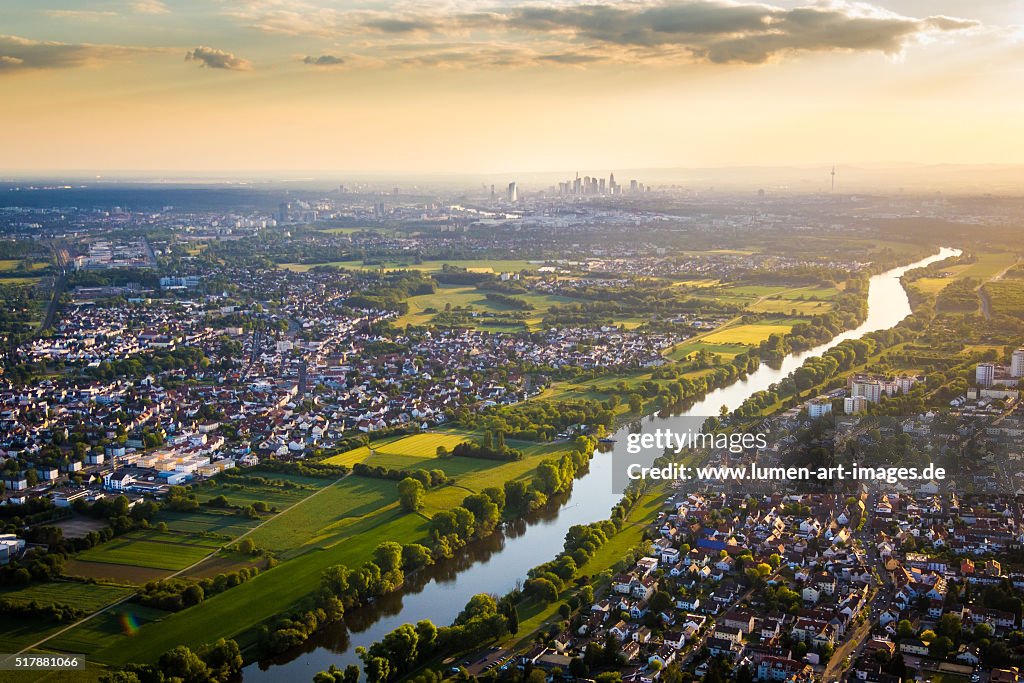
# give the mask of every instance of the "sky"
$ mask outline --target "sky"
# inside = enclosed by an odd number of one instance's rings
[[[1017,164],[1024,158],[1024,3],[1014,0],[879,0],[871,2],[668,0],[403,0],[396,2],[305,0],[4,0],[0,5],[0,172],[8,174],[121,171],[203,173],[313,172],[491,173],[585,169],[872,164]]]

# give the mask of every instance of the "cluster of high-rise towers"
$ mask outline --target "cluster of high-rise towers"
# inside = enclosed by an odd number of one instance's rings
[[[578,173],[574,179],[559,183],[551,187],[552,193],[561,196],[601,195],[616,195],[628,193],[633,194],[648,192],[650,187],[634,179],[629,180],[628,190],[616,181],[614,173],[610,173],[609,178],[585,176],[580,177]],[[506,192],[506,201],[511,202],[517,202],[519,198],[518,182],[513,181],[508,184]],[[493,201],[496,197],[493,184],[490,192]]]

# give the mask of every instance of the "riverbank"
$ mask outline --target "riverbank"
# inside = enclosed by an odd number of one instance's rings
[[[476,593],[506,593],[522,580],[529,569],[555,556],[561,546],[565,531],[574,524],[585,524],[605,519],[622,492],[613,490],[611,459],[609,453],[597,453],[591,461],[589,473],[575,482],[571,495],[553,520],[527,527],[519,537],[511,539],[485,562],[474,564],[447,582],[431,582],[418,593],[400,598],[396,613],[387,615],[362,629],[350,624],[352,629],[320,640],[312,651],[303,653],[294,659],[262,668],[252,664],[244,670],[247,681],[304,680],[333,665],[340,666],[360,662],[353,652],[356,646],[367,647],[400,625],[426,619],[439,623],[451,623],[467,600]],[[680,415],[644,418],[652,428],[679,428],[688,419],[717,415],[722,405],[733,411],[749,396],[785,378],[808,358],[818,355],[848,339],[896,325],[912,311],[899,279],[905,272],[948,257],[952,250],[941,250],[937,255],[872,277],[869,286],[867,319],[857,328],[839,335],[826,343],[800,353],[788,355],[777,369],[762,364],[757,370],[729,385],[709,392]],[[619,428],[612,451],[625,451],[626,428]]]

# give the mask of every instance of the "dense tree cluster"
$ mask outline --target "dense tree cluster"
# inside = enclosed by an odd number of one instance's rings
[[[215,577],[197,581],[175,578],[147,582],[135,599],[140,604],[168,611],[178,611],[195,605],[212,596],[244,583],[258,574],[259,570],[255,568],[242,568],[233,572],[219,574]]]
[[[101,683],[225,683],[237,679],[245,662],[235,640],[226,640],[222,638],[211,645],[207,645],[195,652],[185,645],[180,645],[164,653],[155,665],[129,665],[123,670],[110,672],[100,677]]]

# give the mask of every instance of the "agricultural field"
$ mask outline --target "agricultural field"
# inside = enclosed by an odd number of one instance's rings
[[[993,313],[999,315],[1024,316],[1024,281],[1017,279],[1004,279],[991,281],[983,285],[983,289],[990,299]]]
[[[352,534],[360,521],[398,508],[398,497],[395,481],[350,476],[323,489],[313,496],[272,519],[248,536],[259,546],[276,551],[286,558],[319,547],[329,546]]]
[[[224,496],[232,506],[245,507],[261,501],[272,507],[283,509],[310,495],[326,484],[324,480],[313,478],[259,473],[260,477],[281,482],[281,486],[261,484],[249,481],[237,481],[230,477],[219,477],[205,485],[192,488],[201,502],[206,502],[219,496]]]
[[[0,599],[18,603],[38,602],[70,605],[82,610],[91,612],[132,594],[133,590],[124,587],[98,584],[89,584],[66,581],[51,582],[32,584],[26,587],[0,590]]]
[[[450,450],[470,437],[461,434],[433,432],[402,437],[390,438],[348,451],[327,459],[326,463],[337,465],[352,465],[373,458],[368,464],[396,469],[409,469],[423,467],[422,461],[436,458],[438,446]]]
[[[134,636],[138,629],[145,624],[157,622],[167,616],[168,612],[130,602],[126,602],[107,611],[48,642],[46,647],[70,653],[92,653],[104,647],[120,636]]]
[[[223,544],[221,540],[153,530],[132,531],[108,542],[79,553],[76,559],[83,562],[124,565],[155,569],[180,570],[207,556]]]
[[[447,307],[469,309],[478,313],[504,314],[521,312],[525,314],[524,324],[532,329],[540,324],[544,314],[552,305],[570,303],[572,299],[559,296],[531,293],[518,295],[514,297],[532,304],[532,309],[522,311],[502,303],[490,301],[486,298],[487,293],[470,286],[441,285],[435,293],[410,297],[406,300],[409,306],[409,312],[394,321],[397,326],[429,324],[439,312],[445,311]],[[476,326],[482,329],[488,328],[485,319]],[[506,331],[513,328],[503,326]]]
[[[723,328],[708,335],[702,339],[711,344],[730,344],[757,345],[774,334],[786,335],[799,320],[786,320],[772,320],[749,324],[741,324]]]
[[[266,565],[266,560],[258,555],[251,555],[223,549],[215,555],[205,560],[194,567],[184,572],[182,576],[188,578],[212,578],[222,573],[234,572],[242,568],[261,568]]]
[[[747,347],[741,344],[707,343],[704,337],[688,340],[674,347],[666,354],[668,358],[675,360],[683,360],[690,356],[703,350],[713,355],[720,355],[723,360],[730,360],[736,356],[747,351]]]
[[[293,607],[307,595],[311,586],[317,586],[324,568],[341,563],[354,568],[370,558],[375,547],[384,540],[400,539],[404,542],[413,542],[426,536],[426,520],[418,515],[389,511],[370,518],[355,529],[356,533],[319,552],[307,553],[262,573],[248,582],[217,595],[190,609],[169,615],[158,623],[145,625],[131,638],[107,638],[94,652],[95,660],[106,663],[123,664],[129,662],[153,661],[162,653],[181,643],[194,648],[222,637],[238,639],[239,645],[244,648],[254,642],[255,634],[250,629],[253,624],[261,623]]]
[[[981,252],[974,263],[958,264],[945,268],[940,277],[927,277],[919,279],[913,282],[914,287],[923,294],[936,295],[952,283],[967,278],[972,278],[983,281],[997,277],[1017,262],[1017,255],[1001,252]]]
[[[252,519],[237,514],[233,511],[223,511],[212,509],[203,509],[191,512],[161,511],[154,520],[156,523],[164,522],[170,531],[192,534],[212,534],[234,538],[244,533],[260,523],[260,519]]]
[[[174,572],[167,569],[144,567],[127,564],[118,564],[80,560],[76,558],[71,558],[65,562],[63,572],[65,576],[99,580],[128,585],[133,584],[140,585],[152,580],[165,578]]]
[[[521,461],[511,462],[461,457],[436,457],[437,447],[442,446],[450,451],[458,444],[477,437],[476,433],[452,430],[418,434],[371,444],[372,452],[365,446],[330,458],[324,461],[333,464],[342,464],[353,459],[355,453],[367,465],[384,467],[390,469],[440,469],[448,476],[456,479],[458,484],[474,491],[478,491],[489,486],[501,486],[505,480],[519,477],[523,472],[530,471],[536,466],[534,456],[549,455],[562,448],[559,444],[543,444],[509,439],[506,444],[522,451],[525,457]]]
[[[0,259],[0,277],[5,277],[8,275],[19,272],[29,275],[34,272],[44,270],[51,264],[49,262],[41,261],[28,261],[21,259]]]

